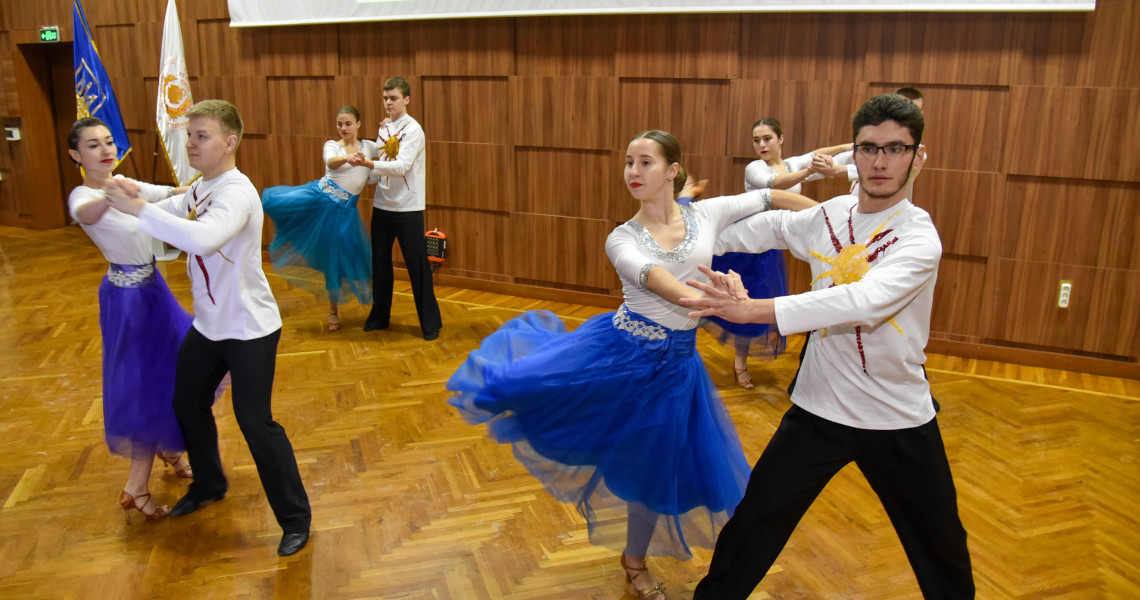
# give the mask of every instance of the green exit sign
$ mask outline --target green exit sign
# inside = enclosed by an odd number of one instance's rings
[[[39,35],[41,42],[56,42],[60,41],[59,26],[46,26],[40,28]]]

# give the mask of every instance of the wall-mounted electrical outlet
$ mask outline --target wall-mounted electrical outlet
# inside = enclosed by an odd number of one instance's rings
[[[1060,284],[1060,289],[1057,302],[1058,308],[1067,308],[1070,302],[1072,289],[1072,282],[1063,280]]]

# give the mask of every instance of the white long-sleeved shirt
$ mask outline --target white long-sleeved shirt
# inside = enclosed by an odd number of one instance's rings
[[[399,119],[380,128],[376,145],[380,156],[375,157],[372,172],[378,183],[373,203],[374,208],[396,212],[424,211],[426,204],[426,141],[424,132],[418,121],[406,114]],[[385,142],[393,137],[399,140],[399,149],[395,157],[383,155]]]
[[[141,265],[150,264],[154,259],[151,236],[139,230],[139,219],[109,207],[100,219],[93,224],[80,223],[81,227],[101,251],[108,262],[116,264],[131,265]],[[72,190],[68,198],[69,211],[72,218],[79,221],[79,208],[93,201],[102,201],[104,191],[81,185]],[[155,202],[165,199],[170,195],[171,187],[130,180],[139,186],[141,198],[148,202]],[[115,178],[123,178],[120,174]]]
[[[281,328],[280,314],[262,267],[261,248],[263,217],[262,205],[256,189],[247,177],[235,168],[208,181],[196,180],[186,193],[143,208],[139,215],[140,230],[187,252],[187,266],[194,303],[194,328],[207,338],[216,341],[225,339],[248,340],[264,337]],[[187,218],[193,208],[196,216],[193,220]]]
[[[797,212],[774,211],[742,220],[721,233],[715,252],[760,252],[774,248],[786,248],[795,256],[810,263],[814,283],[810,292],[775,299],[776,323],[781,335],[813,331],[792,399],[799,407],[834,422],[863,429],[890,430],[920,426],[934,417],[929,385],[923,373],[937,270],[942,251],[941,242],[928,214],[907,200],[879,213],[865,214],[857,212],[858,198],[842,195],[813,208]],[[838,249],[865,243],[867,272],[857,281],[833,286]]]
[[[606,252],[621,280],[626,308],[673,330],[693,329],[699,321],[688,316],[691,309],[671,303],[645,287],[645,279],[651,266],[661,266],[681,282],[690,279],[707,282],[707,277],[698,271],[698,265],[708,265],[719,233],[730,224],[744,217],[769,208],[771,204],[770,192],[765,190],[704,200],[680,207],[686,229],[684,240],[675,249],[663,250],[641,224],[632,220],[616,227],[606,239]]]
[[[768,189],[772,188],[775,178],[782,173],[776,173],[764,160],[756,160],[746,165],[745,178],[745,190],[750,191],[758,189]],[[811,163],[815,155],[813,151],[807,154],[791,157],[784,160],[784,166],[787,173],[793,173],[807,168]],[[788,191],[799,194],[802,189],[802,182],[786,189]],[[805,177],[804,181],[811,181],[824,178],[817,172]]]
[[[326,177],[350,194],[359,195],[369,180],[371,170],[364,166],[355,166],[345,163],[335,169],[328,167],[329,161],[333,158],[349,155],[345,147],[336,140],[327,140],[323,146],[322,155],[326,170]],[[375,143],[369,140],[359,140],[360,151],[368,158],[373,159],[376,155],[376,148]]]

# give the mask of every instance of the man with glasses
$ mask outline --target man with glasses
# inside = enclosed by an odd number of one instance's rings
[[[776,324],[782,335],[809,332],[802,364],[790,391],[792,404],[753,470],[744,497],[718,538],[708,576],[698,584],[694,600],[745,600],[773,564],[803,515],[831,478],[850,462],[855,462],[883,504],[902,543],[925,599],[974,598],[974,587],[966,534],[958,515],[956,493],[923,367],[941,243],[928,214],[911,203],[905,194],[910,174],[923,163],[917,154],[924,126],[922,110],[899,95],[886,94],[868,100],[853,117],[854,153],[860,181],[856,196],[840,196],[804,212],[772,211],[744,219],[720,234],[716,251],[759,252],[779,247],[810,263],[814,279],[810,292],[773,299],[750,300],[736,277],[709,271],[709,285],[688,281],[707,297],[682,302],[695,308],[692,317],[715,315],[732,321]]]

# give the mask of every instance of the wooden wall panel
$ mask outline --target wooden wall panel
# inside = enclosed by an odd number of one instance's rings
[[[230,16],[228,10],[228,0],[194,0],[190,2],[179,2],[179,7],[180,18],[183,22],[201,20],[229,20]],[[161,14],[165,16],[165,4],[160,0],[155,3],[160,5]],[[145,2],[155,0],[139,0]]]
[[[267,78],[259,76],[202,76],[191,80],[191,89],[194,100],[199,101],[207,99],[222,99],[233,103],[238,109],[243,121],[244,134],[264,135],[270,132],[271,126]],[[152,93],[157,94],[157,89]]]
[[[935,169],[924,169],[915,181],[913,202],[930,214],[942,241],[944,254],[953,254],[980,257],[990,256],[991,226],[995,221],[1000,206],[1017,202],[1015,192],[1006,191],[1005,177],[992,173],[950,171]]]
[[[508,78],[424,77],[423,82],[422,124],[429,140],[507,145],[511,143],[513,132],[511,114],[512,104],[509,100],[510,84]],[[409,107],[409,112],[415,115],[416,111]]]
[[[1140,138],[1134,133],[1140,130],[1140,89],[1018,87],[1012,88],[1008,138],[1010,142],[1005,154],[1004,171],[1009,174],[1140,182]],[[1042,128],[1047,132],[1047,140],[1032,134]]]
[[[694,178],[707,180],[706,186],[703,198],[711,198],[720,196],[740,194],[744,192],[744,170],[748,161],[730,160],[720,155],[707,155],[687,153],[682,158],[684,166]],[[633,210],[621,220],[627,219],[638,209],[638,204],[623,187],[624,193]]]
[[[470,19],[427,21],[404,23],[413,32],[416,57],[415,72],[421,76],[462,74],[466,76],[506,76],[514,74],[514,25],[516,19]]]
[[[909,82],[916,84],[1000,85],[1008,81],[1012,67],[1010,54],[1006,50],[1016,15],[1012,13],[993,14],[975,13],[896,13],[892,14],[876,14],[859,33],[866,41],[864,75],[868,81]]]
[[[196,20],[196,28],[192,30],[189,25],[194,21],[183,21],[183,37],[194,35],[199,52],[198,61],[187,60],[191,76],[203,74],[211,77],[254,76],[264,76],[256,52],[251,46],[253,39],[250,35],[239,35],[239,30],[230,28],[228,19]]]
[[[994,259],[987,277],[987,294],[996,299],[986,336],[995,340],[1045,349],[1062,349],[1102,355],[1136,358],[1140,353],[1140,300],[1140,272],[1003,259]],[[1061,280],[1072,281],[1071,305],[1066,310],[1055,307]]]
[[[0,117],[18,116],[20,109],[19,96],[17,92],[18,82],[16,76],[13,54],[16,51],[12,43],[10,34],[6,31],[0,31]]]
[[[70,30],[72,21],[72,0],[22,0],[20,1],[4,1],[3,7],[7,20],[7,30],[35,30],[44,25],[59,25],[62,33],[65,26]],[[85,5],[85,15],[87,9]]]
[[[1015,21],[1011,49],[1015,66],[1010,83],[1017,85],[1060,87],[1071,86],[1140,88],[1140,41],[1134,33],[1140,26],[1140,7],[1132,0],[1098,0],[1095,12],[1036,13],[1022,15]]]
[[[626,191],[622,177],[624,162],[621,154],[612,151],[608,152],[550,148],[516,147],[515,151],[516,177],[516,200],[511,209],[513,213],[529,213],[622,222],[637,212],[637,204]]]
[[[725,79],[739,77],[739,62],[740,16],[732,14],[692,14],[681,16],[672,15],[624,16],[614,17],[618,22],[616,73],[622,77],[638,77],[682,79]]]
[[[427,155],[428,179],[427,202],[429,206],[446,206],[460,208],[509,212],[514,202],[512,197],[514,190],[511,179],[502,175],[513,172],[511,148],[505,145],[471,144],[433,141],[432,133],[428,131]]]
[[[772,117],[780,121],[784,135],[783,156],[787,158],[809,152],[817,148],[851,142],[851,115],[869,97],[865,86],[846,82],[738,80],[731,83],[730,89],[728,153],[733,156],[753,158],[755,153],[752,143],[752,125],[761,118]]]
[[[980,342],[983,335],[982,321],[979,317],[983,309],[983,301],[986,297],[985,281],[987,269],[987,261],[983,258],[945,253],[945,248],[940,263],[931,318],[931,335],[939,337],[946,337],[960,341]]]
[[[517,49],[516,69],[518,75],[532,77],[563,76],[569,77],[582,76],[604,77],[614,75],[616,71],[615,63],[618,20],[607,16],[569,16],[561,17],[518,19],[516,25]]]
[[[96,45],[116,96],[125,125],[128,129],[142,129],[147,121],[154,122],[154,96],[148,102],[144,96],[146,91],[138,74],[145,72],[153,76],[157,74],[157,63],[144,66],[140,61],[139,40],[138,32],[133,25],[109,25],[105,26],[92,26]]]
[[[417,73],[415,66],[415,52],[417,45],[414,29],[405,22],[359,23],[340,25],[336,34],[340,75],[366,76],[373,80],[369,90],[379,99],[382,94],[382,84],[388,77],[403,76],[411,82],[411,76]],[[418,93],[417,87],[413,86],[413,98]]]
[[[923,141],[928,151],[927,167],[931,168],[983,172],[1000,172],[1006,148],[1007,126],[1011,110],[1016,111],[1021,109],[1011,107],[1009,90],[1005,88],[969,86],[925,86],[921,88],[924,94],[923,110],[925,123]],[[872,89],[871,94],[891,92],[907,84],[901,83],[885,89]],[[1011,131],[1009,135],[1012,142],[1026,137],[1022,130],[1015,134]]]
[[[813,80],[818,81],[862,81],[866,42],[863,34],[869,23],[881,15],[847,14],[785,14],[763,13],[741,15],[741,57],[740,78],[783,81]]]
[[[252,51],[248,56],[256,67],[258,74],[270,76],[291,76],[295,77],[332,75],[339,73],[339,64],[337,40],[337,27],[333,25],[311,25],[303,27],[243,28],[233,30],[239,45],[243,50]]]
[[[517,278],[532,281],[548,282],[553,288],[566,285],[590,288],[599,290],[616,289],[620,286],[604,248],[606,238],[615,226],[610,221],[520,213],[511,215],[510,231],[505,240],[507,252],[510,256],[509,272]]]
[[[620,82],[620,98],[621,110],[619,123],[623,130],[618,132],[621,140],[620,149],[624,150],[630,139],[639,132],[650,129],[660,129],[670,132],[681,141],[683,154],[725,155],[727,133],[724,117],[729,108],[729,83],[725,81],[693,80],[648,80],[628,79]]]
[[[81,2],[89,28],[97,28],[104,25],[132,25],[141,22],[138,2],[107,1]],[[95,42],[100,43],[98,36]]]
[[[336,100],[336,80],[330,76],[329,77],[268,78],[267,83],[270,133],[291,136],[316,136],[324,140],[333,139],[336,134],[335,127],[335,112],[342,105]],[[306,153],[307,148],[302,147],[301,152]],[[319,157],[319,145],[316,150]]]
[[[259,164],[248,174],[253,181],[255,174],[259,175],[254,184],[260,189],[266,187],[280,185],[294,186],[319,179],[326,172],[322,154],[323,144],[328,140],[329,136],[311,135],[295,135],[285,133],[266,136],[250,136],[251,141],[264,139],[266,142],[256,141],[247,148],[244,138],[240,152],[246,161],[255,161]],[[281,160],[262,161],[258,158],[265,155],[254,150],[263,149],[273,156],[281,156]],[[274,148],[289,147],[298,150],[282,155],[276,153]]]
[[[513,274],[508,265],[510,249],[508,240],[519,233],[511,217],[506,213],[481,211],[430,205],[425,212],[425,225],[427,229],[438,228],[447,235],[447,254],[445,263],[439,268],[438,273],[504,281]]]
[[[620,142],[616,139],[617,117],[618,79],[610,77],[512,77],[509,95],[512,99],[515,130],[512,137],[517,145],[606,150],[614,150]]]
[[[1140,271],[1140,242],[1137,225],[1140,221],[1140,185],[1076,180],[1011,177],[1006,185],[1006,196],[996,204],[995,225],[997,232],[994,253],[996,257],[1049,263],[1056,265],[1076,265]]]

